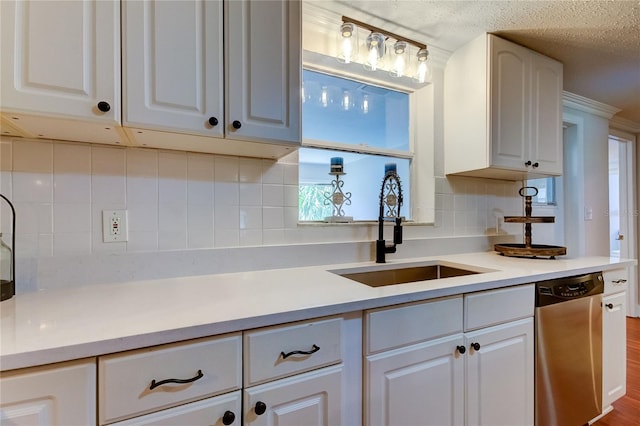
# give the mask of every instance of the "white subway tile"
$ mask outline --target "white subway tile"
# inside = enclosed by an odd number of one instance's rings
[[[264,184],[262,189],[263,193],[263,205],[270,207],[284,207],[284,185]]]
[[[155,204],[149,204],[127,203],[128,217],[128,222],[129,232],[135,231],[138,232],[158,232],[158,206]]]
[[[187,205],[180,203],[165,203],[159,205],[158,214],[158,230],[161,235],[165,233],[184,233],[186,240],[187,218]]]
[[[158,250],[158,235],[157,231],[132,231],[130,228],[129,233],[129,239],[127,243],[127,252],[144,251],[154,251]]]
[[[90,174],[64,173],[60,174],[55,172],[54,177],[54,202],[59,203],[87,203],[91,202],[91,183],[92,179]]]
[[[93,175],[116,176],[126,176],[126,160],[127,152],[134,152],[118,147],[109,147],[97,145],[91,145],[91,171]]]
[[[214,243],[213,239],[214,231],[214,225],[213,208],[206,208],[201,205],[189,205],[187,212],[187,242],[188,248],[214,248]]]
[[[53,226],[53,204],[49,203],[27,203],[17,202],[13,205],[16,211],[16,221],[17,235],[22,234],[52,234],[54,229]],[[9,214],[7,218],[10,219]],[[6,211],[3,209],[3,213]]]
[[[158,235],[158,250],[179,250],[187,248],[187,242],[186,227],[183,231],[169,232],[160,232]]]
[[[13,172],[13,198],[12,202],[36,202],[49,203],[53,202],[53,175],[50,173],[39,173]]]
[[[264,229],[263,232],[263,245],[280,245],[286,243],[285,234],[285,229]]]
[[[6,137],[0,137],[0,172],[8,172],[12,171],[12,149],[13,139]]]
[[[12,145],[13,167],[13,172],[27,172],[40,174],[53,172],[53,144],[50,142],[38,141],[23,139],[15,139]]]
[[[263,244],[262,229],[241,229],[239,232],[239,246],[260,246]]]
[[[91,230],[91,211],[90,204],[86,203],[56,203],[53,205],[54,221],[54,234],[63,233],[89,233]]]
[[[216,228],[214,236],[214,243],[215,247],[235,247],[239,246],[239,229],[218,229]]]
[[[239,188],[239,206],[261,206],[263,202],[262,188],[262,184],[258,183],[240,183]]]
[[[215,182],[238,182],[239,178],[239,161],[237,157],[216,156],[214,162],[215,160]]]
[[[262,229],[262,207],[241,207],[239,211],[239,227],[241,230],[252,229]]]
[[[284,224],[285,228],[296,228],[298,224],[298,208],[296,207],[285,207],[284,210]]]
[[[56,232],[53,236],[54,256],[79,255],[87,254],[91,252],[91,236],[89,232],[82,232],[64,233]]]
[[[263,207],[263,229],[280,229],[284,228],[284,207]]]
[[[239,184],[234,182],[220,182],[216,181],[214,188],[214,203],[216,207],[221,206],[227,205],[232,206],[239,206]]]
[[[157,151],[141,149],[129,149],[127,152],[127,174],[126,179],[127,203],[133,202],[143,204],[152,204],[157,210],[158,196],[158,158]]]
[[[186,153],[180,152],[166,152],[160,151],[158,161],[158,182],[159,204],[178,203],[186,204],[187,200],[187,160]]]
[[[126,194],[126,179],[124,175],[91,175],[91,203],[112,204],[125,204],[127,199]]]
[[[188,153],[187,160],[187,203],[190,205],[203,205],[212,208],[214,199],[214,157],[211,155],[207,155]]]
[[[297,210],[299,203],[299,189],[298,185],[284,185],[284,207],[295,207]]]
[[[241,158],[239,161],[239,181],[245,183],[262,183],[262,160],[258,159],[248,159]]]
[[[298,164],[282,164],[283,170],[283,183],[286,185],[298,185]]]
[[[88,144],[69,143],[55,142],[53,145],[53,170],[55,174],[91,175],[91,148]]]
[[[264,159],[266,160],[262,160],[263,170],[263,175],[262,182],[266,184],[284,184],[284,165],[277,162],[273,160],[268,160]]]
[[[216,233],[219,230],[238,230],[240,226],[239,211],[239,207],[230,205],[218,205],[216,204],[214,208],[214,228]]]

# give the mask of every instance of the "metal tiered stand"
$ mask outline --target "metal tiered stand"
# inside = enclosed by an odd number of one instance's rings
[[[532,198],[538,194],[537,188],[533,187],[524,187],[519,190],[519,195],[525,198],[525,216],[504,216],[504,223],[525,223],[525,244],[512,243],[502,244],[495,244],[494,250],[505,256],[522,257],[530,257],[547,256],[551,259],[555,259],[555,256],[566,254],[566,247],[559,246],[532,244],[531,241],[532,237],[531,226],[532,223],[555,223],[555,216],[531,216],[532,210]],[[532,189],[531,193],[527,192]]]

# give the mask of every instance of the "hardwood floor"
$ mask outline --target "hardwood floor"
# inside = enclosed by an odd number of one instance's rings
[[[636,426],[640,424],[640,318],[627,318],[627,384],[626,395],[613,404],[614,410],[595,423],[594,426]]]

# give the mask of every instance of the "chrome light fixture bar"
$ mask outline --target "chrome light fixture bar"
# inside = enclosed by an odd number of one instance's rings
[[[413,40],[346,16],[342,16],[342,23],[340,27],[340,42],[338,58],[343,63],[359,62],[363,64],[367,70],[376,71],[381,69],[386,70],[395,77],[412,77],[419,83],[427,83],[430,79],[430,72],[427,62],[429,52],[426,44]],[[358,44],[357,27],[361,28],[370,32],[362,44],[366,51],[362,56],[358,55]],[[385,62],[385,54],[391,56]]]

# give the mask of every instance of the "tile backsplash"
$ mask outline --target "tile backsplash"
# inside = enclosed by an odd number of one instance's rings
[[[277,161],[141,148],[128,148],[55,141],[30,140],[4,137],[0,141],[0,192],[12,200],[17,212],[16,244],[19,248],[17,257],[30,259],[130,253],[335,242],[371,241],[376,238],[376,227],[371,224],[345,225],[298,224],[298,176],[297,153]],[[522,214],[522,202],[517,193],[521,183],[485,179],[436,177],[435,224],[405,226],[405,239],[511,234],[521,234],[521,225],[503,224],[501,216]],[[102,210],[128,210],[128,242],[102,242]],[[0,231],[10,233],[10,212],[2,205]]]

